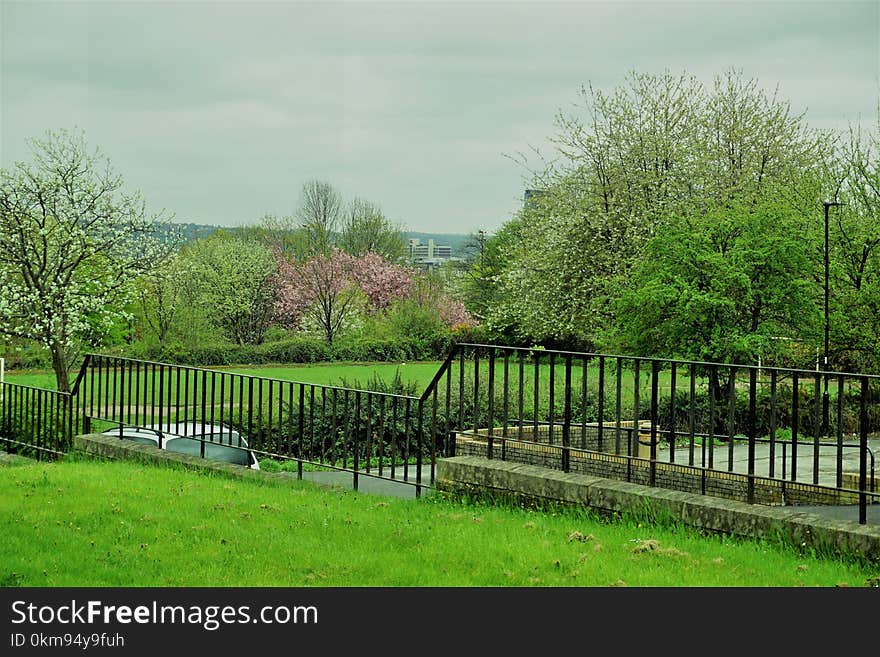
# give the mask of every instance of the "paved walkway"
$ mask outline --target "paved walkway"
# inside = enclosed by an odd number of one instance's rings
[[[404,498],[416,498],[415,467],[411,466],[409,472],[409,483],[377,478],[363,473],[358,476],[358,492]],[[859,505],[831,506],[798,506],[786,507],[794,511],[812,513],[840,520],[859,522]],[[303,472],[303,478],[324,486],[349,490],[353,488],[353,476],[351,472],[331,471]],[[818,458],[820,484],[836,486],[837,450],[832,446],[820,446]],[[814,445],[807,441],[797,444],[797,481],[811,482],[815,462]],[[790,479],[792,463],[790,446],[775,445],[775,476],[779,477],[784,471]],[[843,451],[843,472],[859,473],[859,451],[857,442],[848,441]],[[756,447],[755,463],[756,475],[769,477],[770,447],[768,443],[758,443]],[[748,472],[748,445],[743,443],[736,443],[734,450],[734,472]],[[868,474],[872,471],[870,453],[874,454],[875,477],[880,477],[880,437],[869,440]],[[714,463],[718,466],[726,468],[728,463],[728,446],[715,446]],[[880,503],[867,505],[867,524],[880,524]],[[681,463],[688,463],[688,447],[677,447],[674,461]],[[670,461],[670,449],[659,449],[657,456],[658,460]],[[431,486],[429,466],[423,466],[422,481],[427,486]],[[433,493],[431,488],[423,487],[419,493],[424,496]],[[398,469],[395,476],[399,479],[403,478],[403,471]],[[698,448],[694,458],[699,462],[700,453]],[[385,470],[385,477],[391,473]]]

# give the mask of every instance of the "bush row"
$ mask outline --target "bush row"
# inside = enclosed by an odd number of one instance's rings
[[[338,341],[330,344],[318,338],[302,336],[281,341],[254,345],[215,344],[188,348],[180,345],[167,345],[163,347],[136,344],[127,350],[127,355],[135,358],[195,366],[215,366],[241,364],[308,363],[331,361],[385,361],[432,360],[443,358],[452,346],[452,338],[447,336],[434,338],[429,340],[406,338],[383,339],[362,337]]]

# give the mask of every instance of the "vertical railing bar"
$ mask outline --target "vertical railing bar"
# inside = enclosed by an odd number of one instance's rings
[[[304,451],[303,447],[305,438],[305,383],[299,383],[298,408],[298,427],[295,452],[297,460],[297,465],[298,479],[302,480],[303,461]],[[344,461],[345,459],[345,447],[344,449]]]
[[[278,380],[277,407],[277,434],[275,442],[275,449],[276,453],[279,457],[284,456],[285,446],[284,417],[284,397],[285,381]]]
[[[161,431],[163,427],[164,413],[165,397],[164,392],[165,367],[160,365],[159,377],[158,422],[159,431]]]
[[[392,400],[392,425],[391,440],[390,461],[391,479],[395,479],[396,461],[396,448],[398,440],[397,433],[397,425],[399,417],[399,398],[395,396]]]
[[[755,504],[755,467],[756,445],[756,417],[757,373],[756,368],[749,368],[749,399],[748,422],[748,478],[747,501],[751,504]]]
[[[157,379],[156,372],[156,365],[154,362],[151,367],[150,380],[150,424],[154,424],[156,421],[156,389],[157,385],[156,380]]]
[[[207,371],[203,369],[202,373],[200,406],[199,410],[200,414],[201,438],[200,443],[201,447],[200,452],[201,457],[205,458],[205,439],[206,419],[207,397]]]
[[[213,435],[216,429],[215,422],[215,410],[217,389],[216,388],[216,372],[212,370],[210,380],[210,388],[211,392],[209,418],[209,423],[211,427],[212,442],[214,439]],[[222,433],[217,439],[217,441],[222,443]],[[161,379],[160,381],[160,395],[161,393]]]
[[[383,458],[385,449],[384,447],[386,430],[385,417],[385,395],[380,395],[379,400],[379,426],[378,435],[379,439],[378,444],[378,473],[380,477],[383,476]]]
[[[253,410],[254,388],[254,376],[248,376],[247,416],[246,420],[247,424],[247,439],[252,444],[256,443],[261,450],[263,447],[261,440],[255,440],[253,428]]]
[[[359,438],[361,417],[361,390],[355,391],[355,409],[354,418],[353,441],[353,456],[352,475],[353,489],[357,492],[359,483],[358,479],[359,475],[358,471],[360,464],[359,456],[360,450]]]
[[[301,450],[301,459],[305,458],[310,459],[314,450],[315,434],[315,421],[314,417],[315,401],[315,385],[310,386],[309,405],[309,411],[310,437],[308,450]]]
[[[638,442],[639,438],[640,408],[640,374],[641,361],[637,357],[633,364],[633,378],[634,382],[633,397],[633,426],[630,432],[631,436],[630,441],[629,452],[630,456],[638,456],[639,451]]]
[[[127,388],[126,400],[127,416],[127,422],[130,426],[132,423],[132,378],[132,361],[128,360],[127,363],[127,374],[126,378]]]
[[[657,433],[658,415],[658,404],[660,363],[655,359],[651,361],[652,366],[651,379],[651,400],[650,404],[651,422],[650,455],[650,484],[652,487],[656,485]]]
[[[458,391],[459,407],[459,418],[458,422],[462,431],[464,431],[468,425],[465,419],[464,412],[464,397],[465,375],[465,356],[464,349],[459,350],[459,387]]]
[[[221,436],[221,443],[225,424],[224,425],[226,405],[226,391],[225,387],[226,373],[221,373],[220,378],[220,388],[219,392],[220,400],[219,414],[218,421],[220,426]],[[230,430],[229,435],[229,442],[232,443],[232,434]]]
[[[109,371],[108,374],[108,390],[110,393],[110,408],[112,409],[109,418],[116,420],[117,418],[117,400],[116,396],[117,390],[117,381],[118,363],[117,359],[113,358],[107,362],[112,362],[112,385],[110,382]],[[120,414],[119,419],[122,419]]]
[[[770,393],[771,399],[770,418],[769,457],[769,471],[768,476],[772,479],[775,475],[776,447],[777,396],[777,380],[778,374],[775,368],[770,372]]]
[[[411,399],[407,396],[405,406],[405,434],[403,462],[404,476],[404,481],[409,481],[409,461],[410,451],[411,429]]]
[[[550,352],[549,361],[549,367],[548,384],[549,388],[548,399],[548,419],[549,423],[548,430],[548,444],[554,444],[555,424],[556,417],[555,416],[555,352]]]
[[[502,436],[506,439],[508,436],[509,414],[509,351],[505,349],[503,353],[503,407],[502,411],[503,415]]]
[[[524,352],[520,351],[518,353],[518,437],[521,441],[523,438],[525,417],[524,414],[524,366],[525,356]]]
[[[423,421],[424,415],[423,402],[420,398],[418,401],[418,428],[417,441],[416,464],[416,498],[420,497],[421,493],[423,454]]]
[[[274,407],[273,400],[275,384],[274,379],[269,379],[266,384],[265,407],[266,409],[265,420],[262,412],[264,399],[262,393],[263,382],[261,379],[260,402],[261,416],[260,429],[264,449],[271,454],[274,449],[277,453],[277,444],[273,439]]]
[[[797,474],[797,454],[799,415],[799,398],[798,385],[799,381],[798,372],[794,371],[792,374],[792,400],[791,455],[791,480],[796,482]]]
[[[692,362],[689,367],[689,443],[688,462],[689,466],[694,466],[695,448],[696,420],[695,408],[696,392],[696,365]]]
[[[675,463],[676,433],[676,415],[677,409],[676,405],[677,381],[677,363],[673,361],[670,365],[670,423],[668,439],[669,441],[669,458],[671,463]]]
[[[446,373],[445,394],[445,407],[444,434],[445,438],[444,449],[444,456],[450,457],[455,456],[455,440],[452,436],[451,407],[451,397],[452,373],[453,361],[451,361]],[[389,434],[393,442],[396,426],[392,425],[392,430]]]
[[[490,349],[488,357],[488,388],[487,392],[488,396],[488,419],[487,424],[488,430],[490,459],[494,434],[494,425],[495,419],[494,415],[495,375],[495,349]]]
[[[571,354],[566,354],[565,359],[564,405],[564,412],[562,432],[562,448],[563,460],[562,464],[564,473],[570,471],[570,434],[572,407],[571,393],[572,373],[572,358]]]
[[[702,467],[707,467],[714,470],[714,451],[716,419],[716,411],[719,415],[719,424],[720,422],[720,410],[716,409],[715,386],[717,385],[718,393],[720,398],[720,382],[718,368],[714,365],[709,365],[709,372],[710,389],[709,400],[709,438],[703,440],[702,459]],[[707,450],[708,452],[708,462],[707,459]]]
[[[822,428],[823,412],[822,407],[823,403],[822,394],[822,375],[818,372],[815,377],[815,384],[814,407],[815,409],[813,447],[813,485],[819,484],[819,465],[820,435]]]
[[[540,355],[538,351],[533,352],[534,369],[533,378],[534,379],[533,390],[533,429],[532,442],[539,442],[539,383]]]
[[[836,477],[836,485],[838,489],[843,487],[842,477],[843,465],[843,417],[844,385],[845,383],[843,374],[839,374],[837,378],[838,384],[837,400],[836,435],[837,448]]]
[[[867,521],[867,463],[868,441],[868,423],[867,402],[869,394],[869,380],[867,376],[861,376],[860,405],[859,440],[859,524],[865,525]]]
[[[372,393],[368,391],[366,393],[366,429],[365,452],[365,471],[370,474],[370,465],[372,442],[372,404],[373,400]]]
[[[479,415],[478,411],[479,405],[479,348],[474,348],[474,377],[473,410],[473,429],[475,437],[478,435],[479,425]]]
[[[334,387],[332,390],[331,411],[331,433],[332,441],[330,445],[330,451],[332,462],[335,465],[336,457],[336,448],[339,438],[338,433],[340,429],[338,425],[338,390]],[[322,463],[327,461],[326,450],[322,450]]]
[[[604,408],[605,404],[605,356],[600,354],[599,359],[598,390],[598,398],[597,419],[598,423],[597,436],[598,451],[604,452],[604,416],[605,412]]]
[[[284,452],[285,457],[289,459],[293,457],[294,453],[294,424],[295,420],[294,411],[294,397],[295,383],[291,381],[286,385],[287,393],[287,428]],[[297,477],[299,480],[299,468],[297,468]]]
[[[589,361],[587,356],[581,358],[581,403],[582,408],[580,432],[580,445],[581,449],[586,449],[587,445],[586,438],[586,431],[588,419],[588,375]]]
[[[615,454],[618,455],[621,453],[621,434],[622,412],[622,375],[623,361],[622,357],[617,357],[616,362],[616,376],[615,387],[616,391],[615,410]]]
[[[437,438],[436,434],[437,428],[437,408],[438,400],[437,387],[435,386],[433,390],[432,399],[432,418],[431,441],[430,464],[430,484],[433,486],[435,482],[436,456],[436,448]]]
[[[734,450],[735,434],[736,384],[737,368],[733,366],[729,367],[728,414],[728,425],[727,429],[728,437],[728,471],[732,472],[734,468]]]

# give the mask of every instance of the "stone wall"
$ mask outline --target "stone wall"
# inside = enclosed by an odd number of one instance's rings
[[[585,506],[602,513],[675,518],[678,522],[702,530],[759,539],[765,539],[842,555],[863,556],[872,561],[880,561],[880,525],[860,525],[850,521],[840,521],[786,507],[756,505],[730,499],[647,486],[574,472],[563,472],[538,466],[475,456],[457,456],[438,460],[437,488],[451,494],[478,494],[556,503],[569,506]]]

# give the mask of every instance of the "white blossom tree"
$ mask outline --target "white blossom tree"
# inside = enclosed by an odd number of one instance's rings
[[[43,139],[30,139],[33,163],[16,162],[10,169],[0,169],[0,334],[33,340],[49,350],[59,391],[69,391],[69,372],[83,345],[96,343],[126,313],[123,309],[132,299],[135,277],[162,262],[173,246],[173,239],[160,237],[158,230],[159,215],[148,216],[140,193],[124,191],[124,181],[98,149],[89,150],[82,132],[48,131]]]

